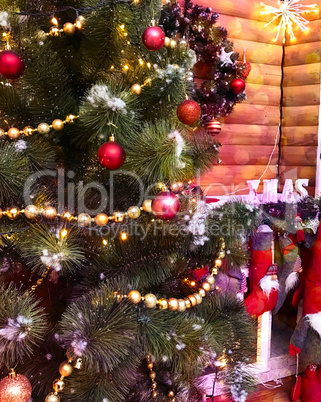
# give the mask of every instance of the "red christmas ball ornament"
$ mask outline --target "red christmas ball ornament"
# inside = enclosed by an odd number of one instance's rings
[[[165,42],[165,34],[163,30],[159,27],[155,26],[149,26],[144,32],[142,36],[142,40],[145,47],[147,49],[151,51],[155,51],[160,50],[163,46]]]
[[[1,52],[0,53],[0,73],[4,78],[11,79],[15,79],[19,78],[22,74],[25,68],[24,62],[23,61],[18,54],[10,50],[6,50]]]
[[[185,100],[178,106],[177,110],[177,114],[178,118],[183,124],[190,125],[195,124],[200,118],[202,113],[200,105],[195,101],[193,100]]]
[[[110,141],[106,143],[102,144],[98,150],[97,154],[100,164],[104,167],[110,170],[115,170],[121,167],[125,161],[126,157],[126,154],[122,146],[114,141],[111,136]]]
[[[240,78],[236,78],[238,79],[234,79],[231,84],[231,89],[233,92],[233,93],[237,95],[245,91],[245,85],[246,87],[244,80]]]
[[[213,119],[208,122],[207,122],[205,126],[207,131],[210,135],[214,136],[219,134],[221,130],[221,123],[217,120],[213,118]]]
[[[178,198],[174,193],[167,191],[160,193],[156,195],[152,202],[151,207],[154,214],[158,219],[167,220],[171,220],[176,216],[180,209],[180,202]]]
[[[27,402],[30,400],[32,392],[32,388],[30,383],[28,379],[24,376],[16,373],[12,370],[8,377],[6,377],[0,381],[0,402]]]

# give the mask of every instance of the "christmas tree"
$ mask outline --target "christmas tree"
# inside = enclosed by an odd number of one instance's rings
[[[252,383],[244,368],[253,354],[253,324],[236,294],[239,290],[240,266],[248,260],[244,239],[256,225],[257,211],[235,202],[216,209],[205,202],[202,190],[193,184],[196,177],[219,161],[219,144],[212,135],[220,131],[220,123],[213,119],[230,114],[235,103],[245,99],[245,81],[249,66],[239,62],[225,29],[216,25],[219,14],[187,2],[183,9],[175,2],[163,5],[157,0],[1,1],[2,52],[0,53],[0,201],[1,201],[0,267],[0,401],[199,401],[214,394],[215,382],[223,381],[236,402],[245,400],[248,388]],[[205,70],[209,79],[195,83],[192,69]],[[210,380],[213,393],[205,391]]]

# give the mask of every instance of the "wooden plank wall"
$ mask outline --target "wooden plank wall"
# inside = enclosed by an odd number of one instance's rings
[[[264,172],[274,145],[279,123],[280,116],[282,41],[275,42],[275,24],[266,28],[266,22],[270,21],[270,16],[261,16],[261,3],[250,0],[215,0],[197,0],[198,4],[210,6],[221,15],[217,24],[227,28],[230,40],[234,41],[234,48],[242,55],[245,47],[247,60],[252,64],[252,70],[247,80],[247,99],[244,103],[236,105],[233,113],[222,121],[222,132],[217,138],[222,143],[221,164],[213,166],[212,170],[201,177],[200,183],[205,190],[205,194],[220,196],[236,192],[239,195],[248,193],[246,181],[260,178]],[[313,192],[315,172],[317,138],[316,134],[318,121],[320,94],[320,23],[319,14],[315,14],[309,34],[299,36],[296,44],[292,44],[286,48],[285,72],[284,109],[281,163],[280,168],[282,183],[287,178],[309,178],[312,185],[310,191]],[[278,149],[277,148],[263,179],[275,178],[277,174]],[[265,0],[265,4],[276,5],[278,0]]]

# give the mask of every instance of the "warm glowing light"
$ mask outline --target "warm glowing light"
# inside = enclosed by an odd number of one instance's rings
[[[125,29],[125,25],[123,23],[121,26],[120,24],[120,29],[123,30]]]
[[[122,241],[127,240],[128,236],[126,232],[122,232],[120,238],[121,236],[121,240],[124,240]]]
[[[141,59],[138,60],[140,65],[143,65],[144,63],[143,59],[139,58]]]
[[[195,281],[191,281],[190,284],[192,287],[196,286],[196,282]]]
[[[278,39],[282,30],[283,32],[283,42],[285,39],[285,33],[288,32],[290,36],[291,41],[294,41],[296,39],[294,34],[293,27],[296,26],[303,32],[305,32],[308,30],[307,26],[310,22],[301,14],[312,12],[318,12],[317,4],[307,5],[298,4],[299,0],[286,0],[282,1],[278,1],[279,8],[268,5],[261,3],[264,9],[261,13],[262,15],[273,14],[275,15],[270,22],[265,26],[268,26],[276,20],[281,19],[276,29],[277,33],[275,40],[276,42]]]
[[[105,238],[104,240],[103,238],[102,243],[104,246],[108,245],[108,242]]]
[[[54,25],[58,26],[58,21],[56,17],[53,17],[51,20],[51,21]]]
[[[110,68],[110,70],[113,70],[115,67],[113,64]]]
[[[61,232],[61,237],[64,238],[68,235],[68,231],[65,229],[64,228]]]
[[[82,25],[80,21],[81,20],[77,20],[75,25],[76,25],[77,28],[80,29],[82,28]]]
[[[126,71],[128,71],[129,67],[127,64],[123,66],[123,69]]]
[[[151,66],[151,63],[149,62],[147,64],[147,66],[150,70]]]

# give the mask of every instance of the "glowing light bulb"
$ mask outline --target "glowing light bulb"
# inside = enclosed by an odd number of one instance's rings
[[[108,242],[105,238],[104,240],[103,238],[102,243],[104,246],[108,245]]]
[[[120,239],[124,241],[128,239],[128,234],[126,232],[122,232],[120,237],[122,238]]]
[[[65,238],[68,234],[68,233],[67,229],[63,229],[61,232],[61,238]]]
[[[58,21],[56,17],[53,17],[51,20],[51,21],[54,25],[58,26]]]

